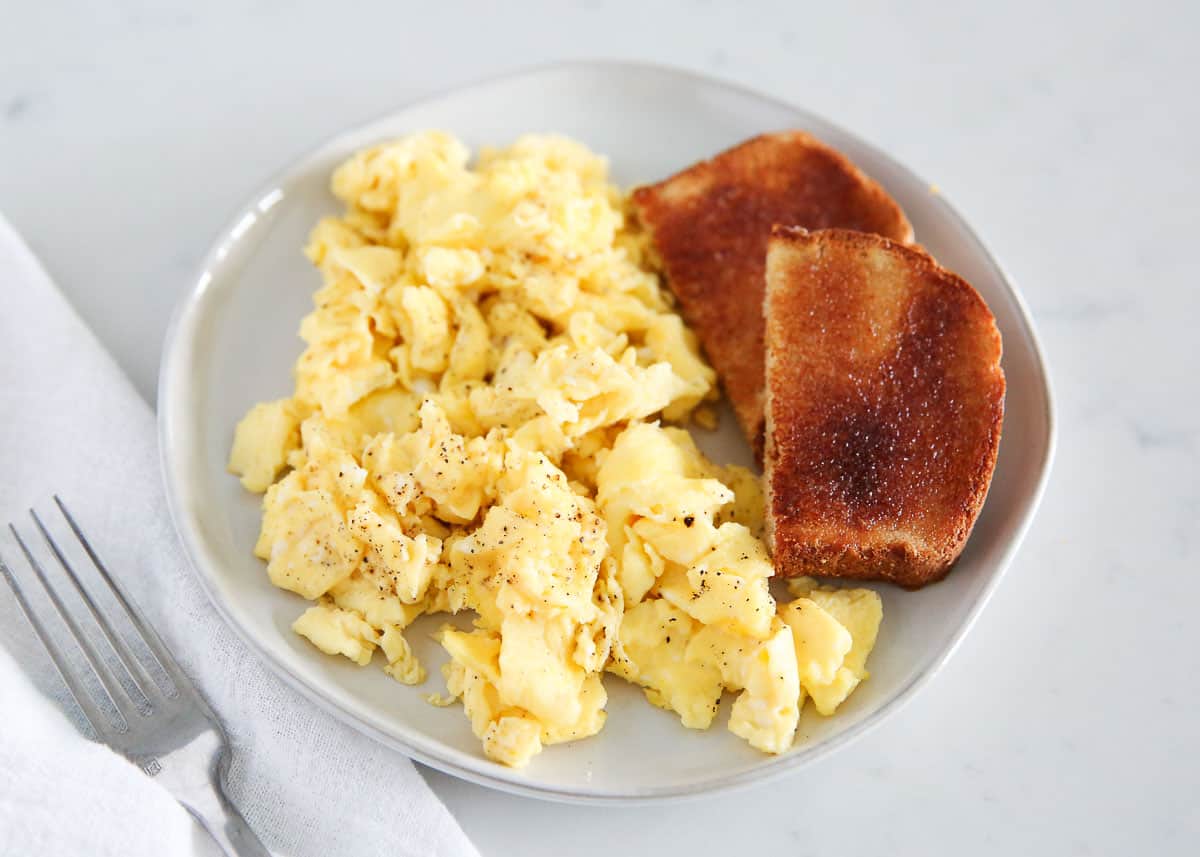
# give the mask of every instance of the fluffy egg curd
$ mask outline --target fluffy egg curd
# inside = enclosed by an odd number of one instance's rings
[[[229,465],[250,492],[264,492],[262,530],[255,549],[273,584],[315,602],[292,627],[321,650],[367,666],[378,652],[385,671],[400,683],[419,684],[427,677],[404,633],[419,615],[473,611],[472,631],[445,625],[436,636],[450,657],[443,670],[450,697],[430,695],[432,703],[460,702],[489,759],[522,766],[545,745],[593,736],[605,722],[606,671],[642,687],[649,702],[675,713],[686,728],[708,729],[726,692],[735,693],[728,729],[762,751],[778,754],[791,746],[801,708],[810,696],[819,715],[830,715],[863,679],[882,615],[879,596],[867,589],[837,590],[791,581],[792,601],[779,605],[767,586],[774,570],[762,539],[762,494],[755,474],[706,461],[680,423],[711,423],[717,380],[659,282],[621,192],[607,181],[605,161],[574,141],[527,135],[505,150],[483,149],[473,166],[465,145],[444,133],[422,133],[359,152],[335,170],[331,184],[346,213],[317,223],[305,251],[325,281],[299,331],[307,346],[296,364],[293,397],[255,405],[237,427]]]

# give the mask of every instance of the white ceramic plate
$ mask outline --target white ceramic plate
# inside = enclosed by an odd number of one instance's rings
[[[642,802],[732,788],[798,768],[846,744],[899,708],[944,664],[993,591],[1030,522],[1048,474],[1053,444],[1053,418],[1047,375],[1029,316],[1015,288],[969,227],[928,184],[879,151],[815,115],[729,85],[674,70],[625,64],[581,63],[523,72],[434,97],[342,134],[287,168],[250,200],[217,240],[191,293],[181,304],[166,343],[159,401],[162,458],[173,518],[200,578],[218,610],[256,652],[315,704],[380,741],[445,772],[510,791],[554,799],[599,802]],[[624,186],[661,178],[757,133],[782,128],[804,128],[841,150],[887,188],[911,217],[918,240],[942,262],[974,284],[995,313],[1003,338],[1008,391],[1002,444],[991,493],[960,564],[946,581],[915,594],[881,586],[885,621],[870,666],[872,675],[833,718],[821,719],[807,707],[792,751],[777,757],[762,756],[725,730],[723,716],[707,733],[684,730],[675,716],[647,704],[640,691],[608,676],[608,722],[599,737],[547,749],[524,770],[509,770],[485,759],[461,709],[434,708],[422,696],[440,687],[440,649],[419,632],[411,637],[431,676],[425,688],[405,688],[376,669],[359,669],[344,659],[322,655],[288,628],[307,603],[271,586],[252,549],[259,523],[259,501],[224,470],[234,425],[252,403],[291,394],[291,367],[301,348],[296,332],[319,279],[300,251],[318,217],[340,210],[327,190],[330,172],[344,157],[369,144],[424,128],[448,129],[471,145],[504,144],[529,131],[560,132],[610,157],[613,179]],[[719,435],[701,441],[718,458],[747,460],[748,453],[728,416]]]

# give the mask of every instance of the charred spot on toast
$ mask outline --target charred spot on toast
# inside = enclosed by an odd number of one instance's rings
[[[828,508],[845,509],[856,525],[867,526],[883,518],[894,509],[889,490],[888,468],[899,446],[895,422],[889,419],[870,400],[834,402],[816,431],[828,453],[817,458],[821,472],[812,474],[818,494],[823,494]]]

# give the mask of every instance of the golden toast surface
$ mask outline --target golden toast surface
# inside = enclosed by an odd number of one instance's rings
[[[659,183],[637,189],[632,196],[636,212],[647,229],[683,315],[699,337],[723,383],[741,425],[757,454],[761,454],[763,407],[764,324],[762,314],[766,252],[772,226],[776,224],[817,229],[836,227],[880,234],[901,242],[912,241],[912,228],[901,210],[883,189],[839,153],[805,132],[791,131],[758,136]]]
[[[985,498],[994,469],[1002,426],[1005,383],[1000,365],[1001,339],[992,314],[975,289],[924,253],[878,236],[841,230],[774,229],[770,242],[765,275],[766,470],[767,516],[777,575],[790,576],[807,574],[891,581],[912,589],[941,578],[959,556]]]

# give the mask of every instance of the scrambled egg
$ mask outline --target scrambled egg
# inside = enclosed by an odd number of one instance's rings
[[[821,715],[831,714],[863,679],[882,615],[879,597],[869,590],[831,590],[809,581],[792,582],[793,601],[779,606],[767,586],[774,570],[762,540],[762,493],[752,472],[707,462],[679,424],[690,418],[710,427],[716,379],[650,268],[639,232],[627,222],[625,197],[606,180],[606,163],[580,145],[558,137],[526,136],[506,150],[484,150],[472,167],[466,147],[445,133],[422,133],[360,152],[336,169],[331,186],[346,212],[316,225],[306,251],[325,281],[299,331],[307,347],[296,364],[293,397],[255,405],[237,427],[229,464],[248,490],[265,493],[257,548],[272,583],[315,602],[292,626],[321,650],[366,666],[379,650],[387,673],[407,685],[427,678],[404,633],[420,614],[473,612],[473,631],[444,626],[436,636],[450,657],[443,670],[451,700],[460,701],[488,758],[521,766],[545,746],[595,735],[605,724],[605,671],[642,686],[649,702],[675,713],[686,728],[709,728],[725,691],[737,694],[727,727],[759,750],[776,754],[789,748],[807,697]]]

